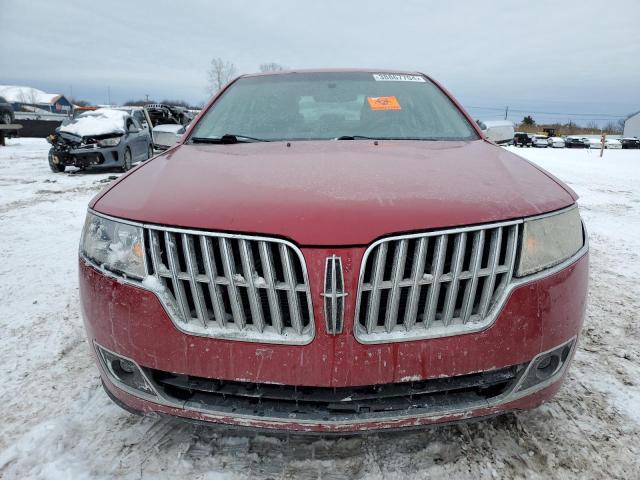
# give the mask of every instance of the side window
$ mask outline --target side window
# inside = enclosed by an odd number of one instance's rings
[[[141,126],[144,122],[144,116],[142,112],[138,110],[136,111],[135,111],[133,116],[134,120],[138,122]]]
[[[135,117],[131,119],[131,123],[133,124],[135,128],[139,129],[143,129],[142,128],[140,123]]]

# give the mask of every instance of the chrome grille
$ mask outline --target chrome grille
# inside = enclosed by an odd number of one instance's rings
[[[513,274],[518,236],[518,221],[490,225],[395,237],[378,241],[368,248],[362,262],[356,311],[356,336],[361,342],[372,343],[418,339],[459,334],[481,329],[491,323]]]
[[[303,257],[300,251],[290,243],[276,239],[165,228],[145,225],[145,236],[148,273],[159,281],[158,295],[178,328],[190,334],[220,338],[279,343],[307,343],[313,338],[314,328],[312,308],[308,280]]]
[[[344,283],[342,261],[340,257],[333,255],[326,259],[324,292],[320,295],[324,297],[324,312],[326,324],[326,329],[328,334],[335,335],[342,332],[344,320],[344,305],[347,294],[344,289]]]

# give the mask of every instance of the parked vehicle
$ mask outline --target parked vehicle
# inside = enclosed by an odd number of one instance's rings
[[[640,149],[640,139],[633,137],[635,138],[622,138],[621,143],[622,148],[625,149]]]
[[[145,109],[151,120],[153,128],[158,125],[171,124],[188,125],[194,118],[192,113],[184,107],[179,107],[162,104],[147,104]]]
[[[157,125],[153,130],[154,148],[160,150],[165,150],[177,143],[186,130],[187,126],[173,124]]]
[[[564,138],[565,142],[565,148],[589,148],[589,144],[588,140],[582,137],[576,136],[568,136]]]
[[[481,130],[441,86],[420,73],[343,70],[249,75],[234,79],[212,102],[176,147],[112,183],[91,201],[80,245],[79,273],[80,297],[87,335],[108,395],[127,410],[254,428],[343,433],[416,427],[532,408],[550,399],[559,389],[574,352],[585,310],[588,278],[588,244],[572,189],[539,167],[483,139]]]
[[[565,146],[565,140],[560,137],[551,137],[547,139],[548,145],[548,146],[554,148],[564,148]]]
[[[546,136],[538,135],[533,135],[532,138],[532,146],[535,147],[542,148],[546,148],[548,145],[548,140]]]
[[[130,115],[140,124],[142,128],[147,130],[151,133],[151,128],[152,122],[151,118],[145,107],[133,106],[127,106],[123,107],[116,107],[117,110],[125,111]]]
[[[498,144],[509,144],[513,143],[514,137],[514,126],[513,122],[504,120],[484,121],[477,120],[477,122],[486,138]]]
[[[606,138],[605,141],[605,148],[610,149],[620,149],[622,148],[622,144],[620,140],[612,138]]]
[[[520,147],[529,147],[533,146],[533,142],[531,137],[529,134],[522,132],[516,132],[514,135],[513,145]]]
[[[7,125],[14,123],[14,113],[13,106],[5,98],[0,96],[0,123]]]
[[[584,140],[588,141],[589,148],[595,149],[599,149],[603,146],[602,145],[601,137],[597,136],[599,137],[585,137]]]
[[[153,156],[152,142],[148,130],[143,129],[136,119],[126,112],[112,109],[100,109],[93,111],[86,111],[66,124],[56,129],[55,133],[49,136],[47,140],[52,146],[49,152],[49,166],[54,173],[63,172],[67,166],[74,166],[82,169],[90,167],[119,167],[124,171],[129,170],[135,162],[145,160]]]

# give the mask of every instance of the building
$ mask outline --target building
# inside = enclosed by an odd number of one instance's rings
[[[625,120],[623,137],[627,138],[632,137],[636,137],[640,138],[640,110],[631,115]]]
[[[8,85],[0,85],[0,95],[13,105],[15,112],[22,112],[64,114],[69,114],[72,110],[72,103],[62,94],[50,94],[31,87]]]

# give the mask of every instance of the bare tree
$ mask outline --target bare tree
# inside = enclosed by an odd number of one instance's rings
[[[230,61],[226,61],[219,57],[217,57],[212,59],[209,71],[208,70],[209,86],[209,90],[211,94],[217,92],[237,74],[237,70],[234,64]]]
[[[613,134],[621,134],[623,130],[620,125],[618,121],[609,121],[603,128],[603,129],[606,133]]]
[[[93,104],[89,101],[88,101],[72,97],[68,99],[72,105],[82,107],[90,106]]]
[[[267,63],[263,63],[259,65],[260,72],[266,73],[267,72],[273,72],[282,71],[286,69],[287,68],[282,65],[274,62],[271,62]]]
[[[601,130],[599,123],[595,120],[590,120],[590,121],[586,123],[586,128],[597,132]]]

